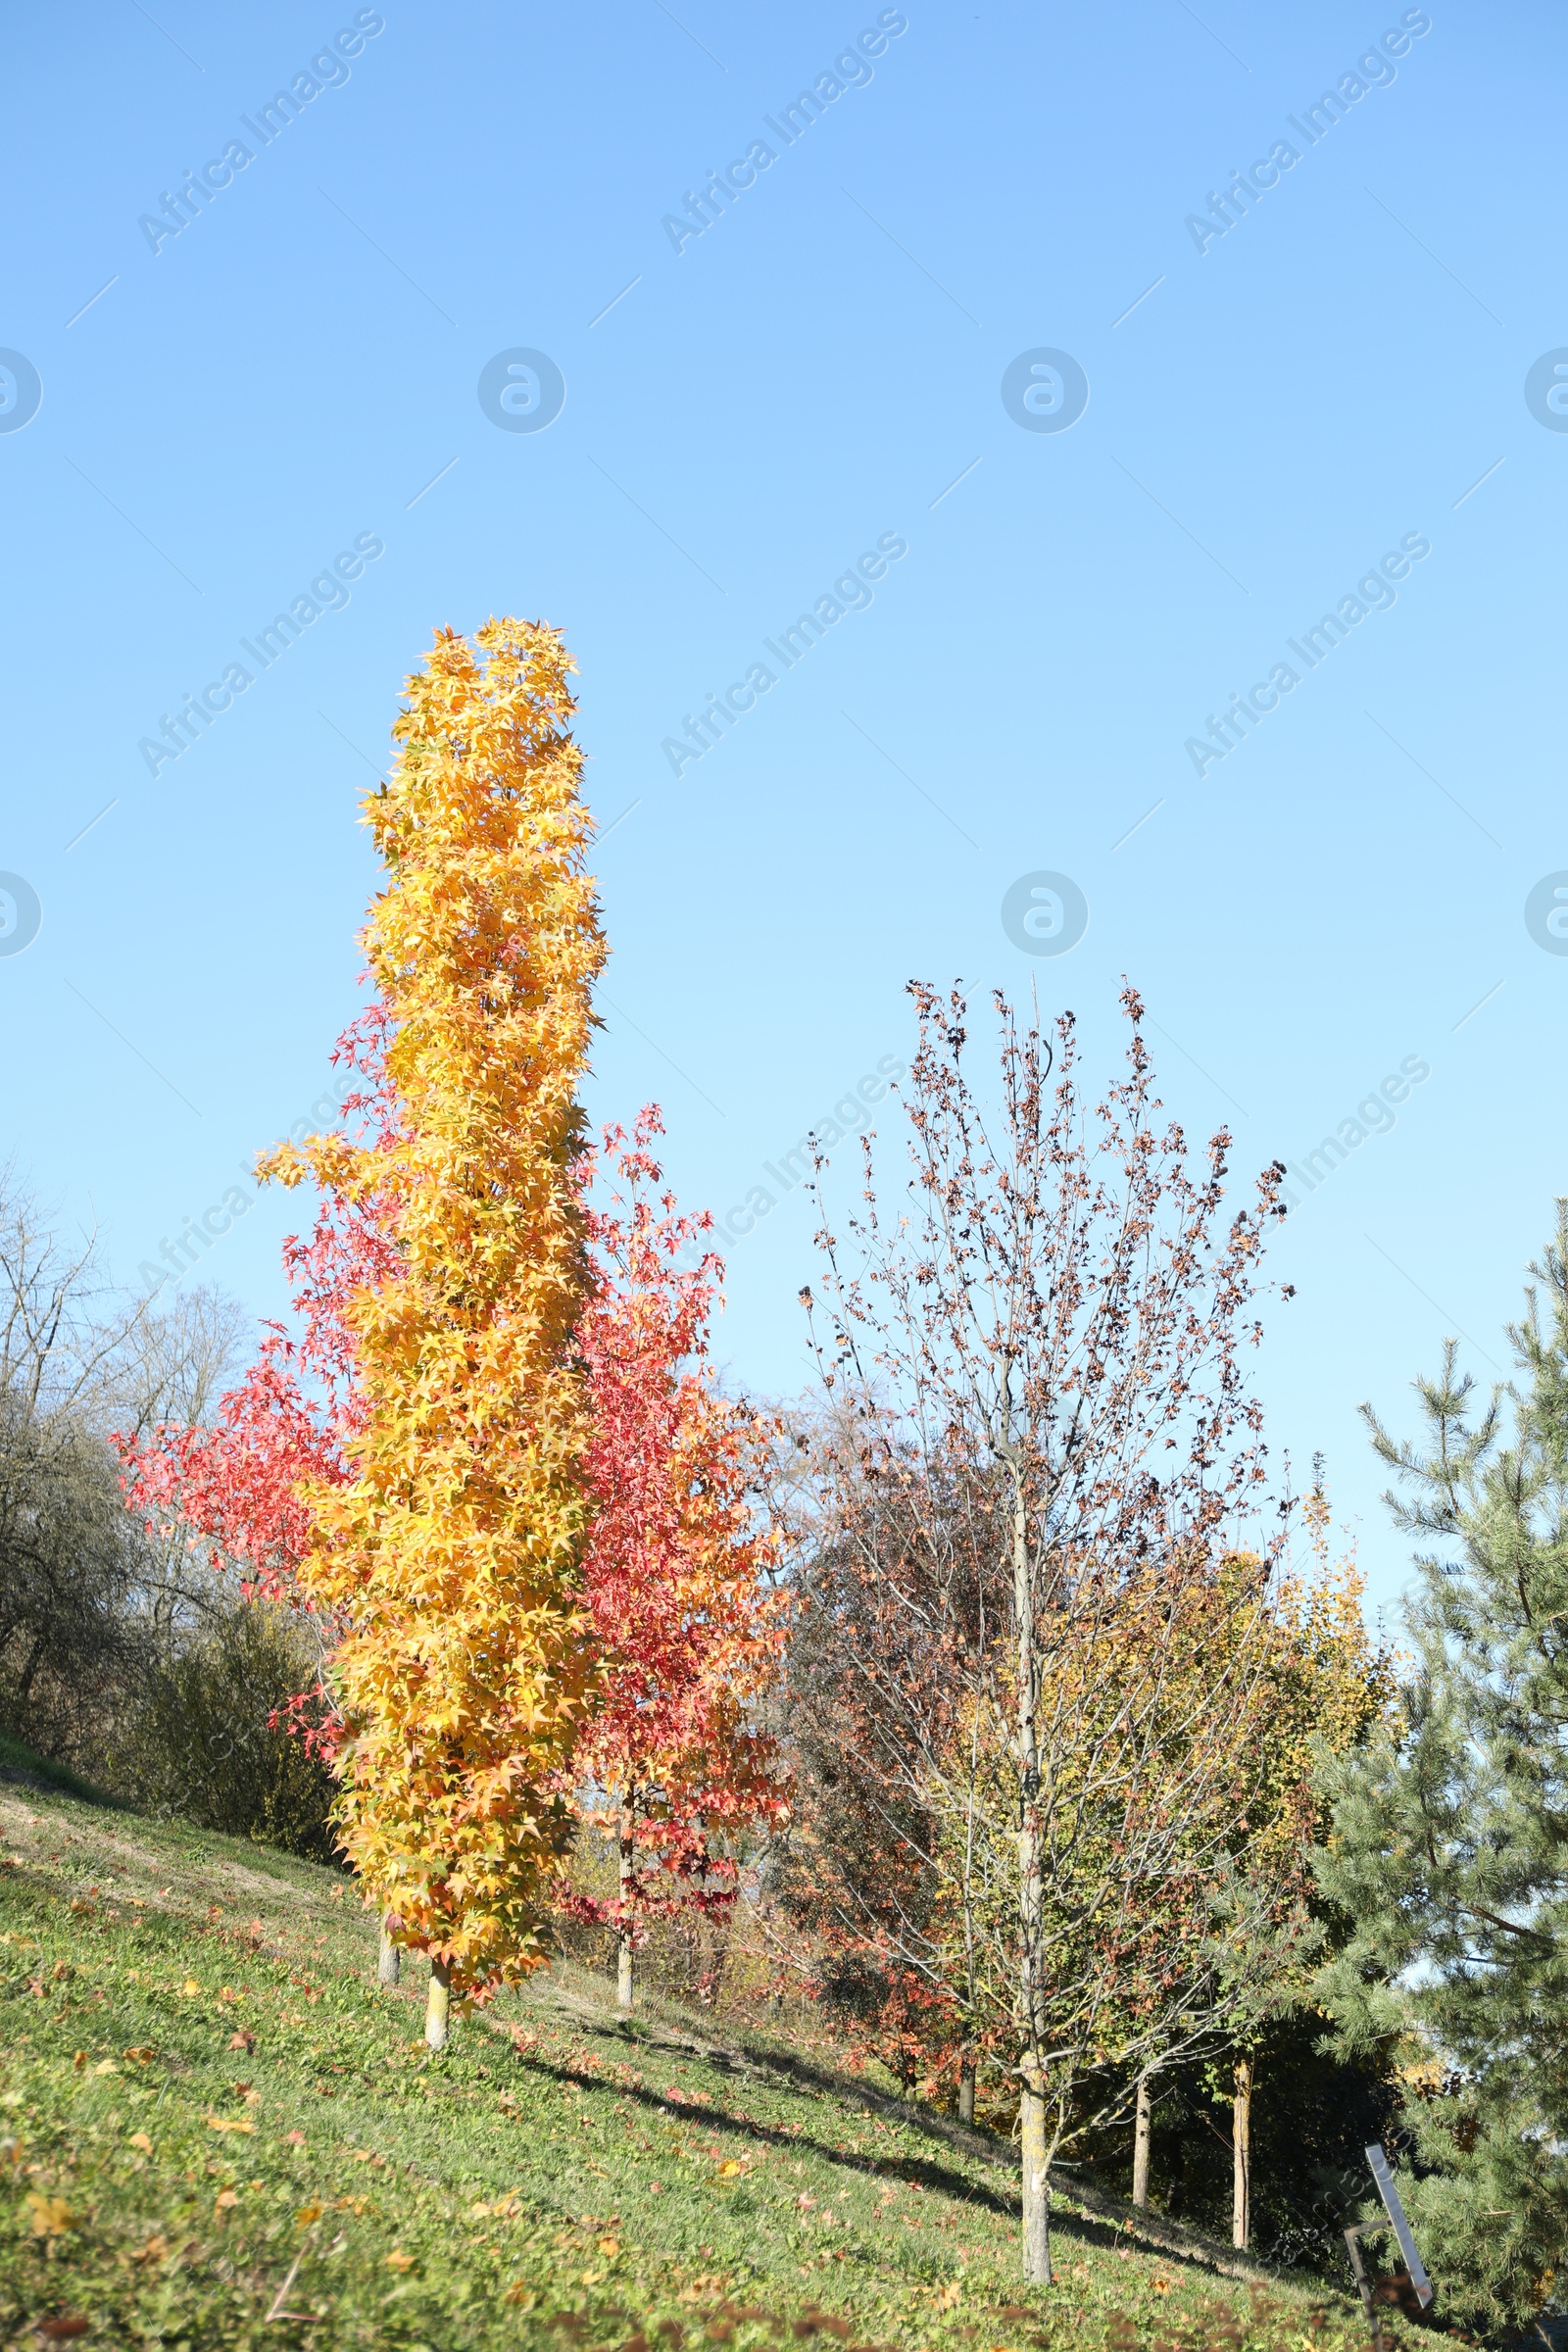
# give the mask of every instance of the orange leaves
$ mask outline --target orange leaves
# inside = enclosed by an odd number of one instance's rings
[[[456,1998],[535,1965],[546,1896],[569,1825],[549,1785],[570,1748],[592,1686],[576,1584],[588,1510],[581,1470],[587,1424],[572,1340],[586,1282],[581,1213],[570,1172],[581,1139],[577,1097],[592,1031],[591,987],[605,956],[590,877],[564,644],[544,625],[492,619],[472,639],[441,631],[393,729],[402,749],[390,783],[368,796],[364,810],[388,873],[363,938],[377,992],[377,1110],[368,1142],[319,1137],[273,1153],[270,1167],[286,1185],[313,1177],[344,1223],[375,1230],[359,1283],[334,1294],[359,1400],[341,1451],[345,1477],[305,1482],[315,1529],[298,1579],[313,1606],[347,1623],[332,1674],[343,1720],[341,1818],[348,1854],[368,1892],[401,1919],[400,1939],[450,1965]]]

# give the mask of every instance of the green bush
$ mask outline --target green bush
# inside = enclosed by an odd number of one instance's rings
[[[270,1720],[294,1694],[313,1686],[317,1669],[313,1651],[287,1614],[258,1601],[232,1606],[153,1672],[111,1759],[116,1783],[133,1801],[162,1816],[176,1816],[321,1861],[335,1861],[338,1850],[328,1818],[335,1787],[326,1769],[281,1716],[275,1728]]]

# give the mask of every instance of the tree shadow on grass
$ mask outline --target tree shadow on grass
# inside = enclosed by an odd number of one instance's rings
[[[1018,2218],[1019,2202],[931,2159],[859,2154],[837,2147],[804,2132],[795,2132],[739,2116],[696,2098],[674,2098],[651,2085],[608,2081],[591,2070],[543,2057],[536,2052],[518,2053],[531,2068],[562,2083],[614,2095],[665,2120],[800,2155],[810,2154],[835,2167],[871,2179],[896,2180],[1006,2218]]]

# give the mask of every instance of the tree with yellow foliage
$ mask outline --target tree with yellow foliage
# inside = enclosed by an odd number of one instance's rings
[[[392,730],[401,748],[391,781],[368,795],[365,813],[388,872],[362,938],[386,1026],[385,1078],[397,1114],[370,1143],[328,1134],[274,1150],[263,1169],[290,1187],[310,1177],[348,1214],[371,1214],[393,1242],[393,1266],[340,1302],[356,1364],[358,1425],[346,1442],[347,1483],[307,1487],[313,1533],[298,1578],[309,1600],[345,1626],[330,1674],[342,1716],[340,1836],[368,1895],[390,1916],[398,1942],[431,1956],[428,2041],[445,2042],[449,1998],[474,1998],[539,1965],[550,1889],[571,1824],[553,1787],[592,1697],[594,1667],[579,1581],[586,1523],[587,1409],[572,1338],[588,1286],[582,1211],[573,1173],[584,1140],[578,1098],[592,1033],[591,989],[606,956],[585,857],[591,822],[580,799],[568,654],[553,628],[507,618],[488,620],[470,640],[443,629]]]
[[[1283,2022],[1314,2012],[1312,1988],[1332,1927],[1312,1893],[1311,1856],[1328,1829],[1328,1808],[1318,1782],[1323,1758],[1346,1754],[1373,1737],[1386,1715],[1394,1690],[1391,1654],[1368,1634],[1352,1544],[1335,1556],[1328,1499],[1319,1479],[1300,1506],[1308,1557],[1299,1571],[1280,1573],[1269,1593],[1269,1635],[1250,1691],[1246,1732],[1251,1773],[1231,1840],[1248,1884],[1267,1898],[1237,1915],[1225,1961],[1227,1982],[1223,2020],[1229,2047],[1207,2067],[1213,2086],[1227,2085],[1231,2109],[1233,2244],[1248,2248],[1252,2230],[1252,2124],[1260,2059],[1265,2073]],[[1171,2056],[1162,2053],[1140,2077],[1133,2159],[1133,2202],[1148,2204],[1152,2110],[1158,2078],[1169,2071]],[[1187,1662],[1186,1677],[1200,1684],[1214,1673],[1213,1642]]]

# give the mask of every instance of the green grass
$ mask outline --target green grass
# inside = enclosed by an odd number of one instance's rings
[[[1127,2238],[1124,2227],[1057,2206],[1055,2287],[1024,2291],[1016,2281],[1016,2196],[1004,2149],[955,2145],[898,2114],[868,2112],[851,2084],[752,2042],[739,2058],[683,2044],[671,2012],[621,2030],[590,1979],[543,1980],[455,2027],[449,2051],[433,2058],[421,2042],[423,1969],[395,1993],[374,1987],[374,1930],[346,1882],[327,1870],[215,1835],[0,1786],[0,2339],[210,2352],[231,2346],[663,2352],[832,2340],[927,2352],[1024,2352],[1024,2347],[1345,2347],[1365,2337],[1353,2305],[1286,2283],[1249,2287]]]
[[[12,1735],[0,1729],[0,1781],[19,1777],[25,1783],[41,1783],[92,1804],[106,1804],[114,1802],[104,1792],[64,1765],[41,1756]]]

